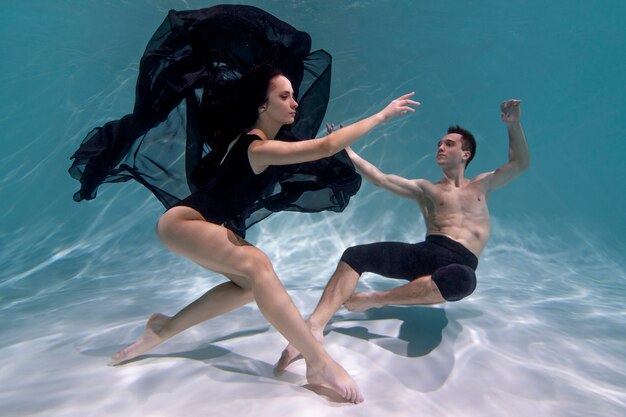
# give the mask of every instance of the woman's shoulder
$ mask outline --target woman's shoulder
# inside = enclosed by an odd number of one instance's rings
[[[252,130],[248,132],[243,132],[241,136],[246,138],[246,139],[251,141],[258,140],[263,140],[264,138],[263,132],[259,132],[255,129]]]
[[[241,137],[246,139],[249,140],[262,140],[262,139],[259,135],[252,133],[242,133]]]
[[[262,137],[257,134],[248,132],[241,133],[239,140],[240,146],[242,146],[246,149],[250,150],[254,148],[263,142]]]

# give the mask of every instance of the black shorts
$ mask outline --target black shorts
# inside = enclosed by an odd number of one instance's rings
[[[385,277],[401,279],[412,281],[418,278],[429,275],[438,287],[443,297],[448,301],[457,301],[471,294],[476,289],[476,278],[475,273],[478,263],[477,257],[463,245],[447,237],[438,235],[429,235],[424,242],[413,244],[398,242],[380,242],[347,248],[341,259],[358,273],[371,272]]]

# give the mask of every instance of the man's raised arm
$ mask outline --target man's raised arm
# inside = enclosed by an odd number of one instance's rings
[[[520,121],[521,114],[520,107],[521,100],[508,100],[500,104],[502,121],[507,125],[509,140],[509,161],[490,174],[489,189],[497,189],[507,184],[518,176],[530,166],[530,155],[526,139]]]

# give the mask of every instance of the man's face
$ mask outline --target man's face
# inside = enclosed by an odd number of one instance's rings
[[[451,133],[446,135],[438,142],[437,147],[436,161],[439,166],[443,168],[444,167],[455,166],[460,164],[464,166],[469,156],[469,152],[462,149],[462,136],[457,133]]]

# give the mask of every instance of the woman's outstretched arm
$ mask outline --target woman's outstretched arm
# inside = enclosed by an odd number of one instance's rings
[[[400,115],[415,111],[413,107],[421,104],[410,99],[415,93],[408,93],[394,100],[378,113],[335,131],[322,138],[297,142],[288,142],[271,140],[267,141],[255,141],[250,147],[248,152],[251,165],[256,172],[262,171],[269,165],[285,165],[316,160],[334,155],[353,143],[380,124]]]

